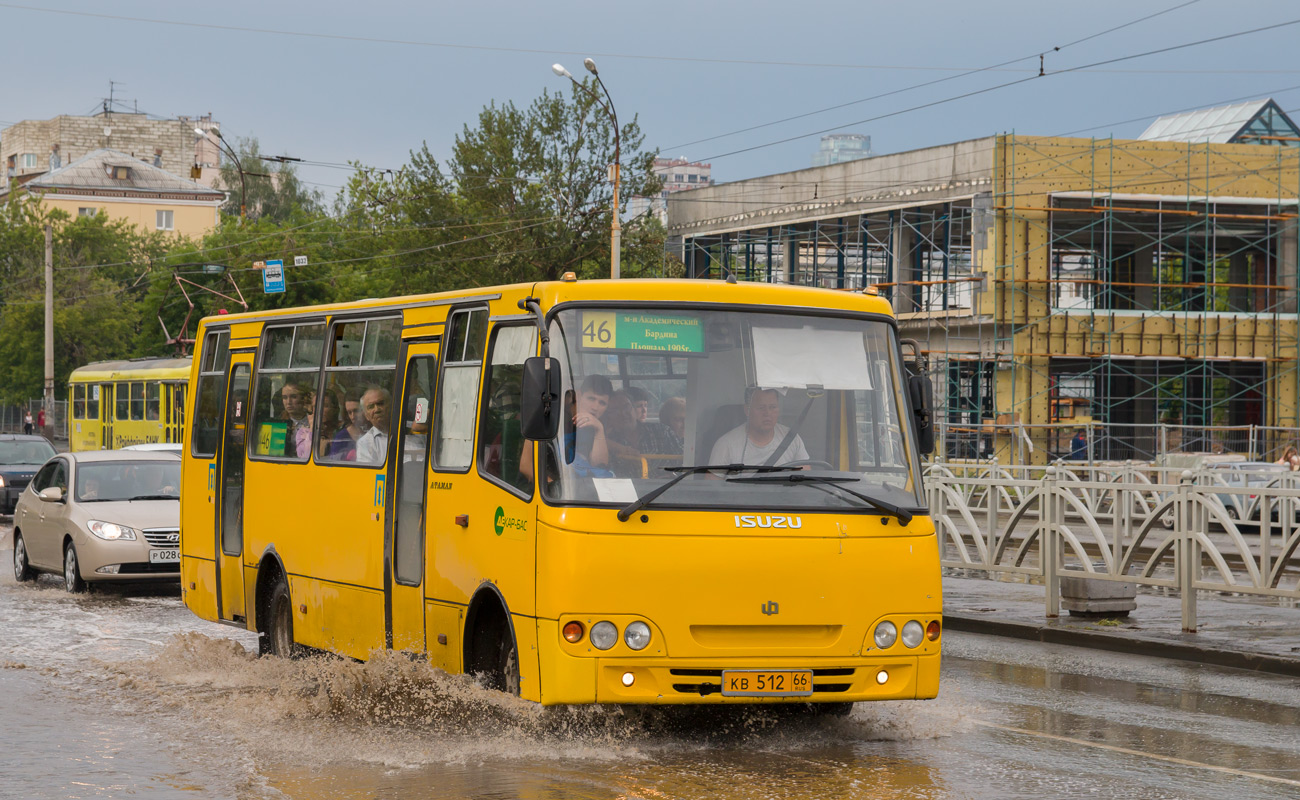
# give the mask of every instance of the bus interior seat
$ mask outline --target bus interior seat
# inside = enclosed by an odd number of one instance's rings
[[[711,422],[705,429],[704,448],[699,451],[695,460],[700,464],[707,464],[713,449],[720,438],[732,430],[747,423],[743,404],[727,404],[720,406],[713,412]]]

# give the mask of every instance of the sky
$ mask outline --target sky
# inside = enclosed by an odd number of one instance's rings
[[[1093,0],[1085,4],[1004,0],[908,2],[685,2],[400,2],[373,0],[175,2],[59,0],[0,3],[0,47],[12,72],[0,88],[0,124],[96,111],[116,81],[115,97],[159,117],[213,113],[227,138],[257,136],[262,152],[336,164],[352,161],[396,171],[424,141],[438,160],[446,158],[457,135],[492,101],[526,105],[544,91],[568,88],[549,68],[557,61],[579,76],[585,54],[594,57],[622,121],[636,116],[650,149],[710,163],[717,183],[808,167],[823,130],[868,134],[876,153],[891,153],[1001,133],[1136,137],[1156,115],[1272,95],[1286,111],[1300,110],[1300,23],[1133,59],[1129,56],[1300,19],[1300,5],[1291,0]],[[331,199],[347,178],[344,169],[308,165],[301,175]]]

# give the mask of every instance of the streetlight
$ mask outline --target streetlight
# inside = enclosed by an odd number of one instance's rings
[[[577,81],[569,71],[559,64],[553,64],[552,70],[558,76],[567,78],[596,102],[613,120],[615,146],[614,163],[611,169],[611,181],[613,185],[613,207],[611,233],[611,278],[618,279],[620,274],[621,227],[619,217],[620,147],[620,130],[612,98],[600,77],[594,60],[587,57],[584,61],[585,68],[594,76],[605,95],[607,102],[602,101],[600,97],[591,91],[582,83]]]
[[[221,134],[219,129],[213,128],[210,133],[215,134],[217,143],[219,147],[223,146],[226,153],[231,157],[240,177],[241,185],[241,201],[240,214],[241,220],[246,219],[246,197],[247,199],[245,176],[239,157],[224,139]],[[208,132],[196,127],[193,131],[200,137],[207,138]]]

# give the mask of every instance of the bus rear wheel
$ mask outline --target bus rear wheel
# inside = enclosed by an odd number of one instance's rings
[[[294,640],[293,627],[293,611],[289,587],[284,577],[279,577],[271,592],[267,608],[268,612],[265,629],[259,638],[259,653],[279,656],[283,658],[295,658],[300,655],[300,651]]]
[[[513,637],[507,634],[501,637],[498,647],[496,663],[496,672],[492,679],[495,688],[518,697],[520,693],[520,681],[518,651]]]

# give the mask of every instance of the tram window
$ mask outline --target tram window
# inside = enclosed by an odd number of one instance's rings
[[[258,367],[250,426],[252,434],[249,444],[250,455],[306,461],[310,454],[312,435],[312,419],[320,377],[320,362],[325,333],[324,323],[269,328],[264,335],[262,363]]]
[[[473,434],[477,395],[481,366],[481,355],[487,320],[486,308],[454,312],[449,321],[450,345],[445,352],[441,387],[437,401],[438,407],[435,462],[438,467],[459,470],[467,469],[473,460]]]
[[[394,399],[394,383],[397,375],[396,358],[400,343],[401,321],[398,317],[375,320],[352,320],[333,324],[329,357],[325,367],[326,381],[321,397],[320,420],[315,437],[316,461],[326,463],[351,463],[378,466],[385,462],[396,403]]]
[[[101,386],[97,384],[86,386],[87,395],[86,402],[86,407],[87,419],[98,420],[100,415],[100,402]]]
[[[483,401],[479,433],[479,469],[483,474],[499,480],[526,493],[531,492],[531,480],[520,472],[519,466],[524,444],[520,429],[519,413],[524,359],[536,354],[536,328],[532,326],[499,327],[494,333],[484,386]]]
[[[114,385],[115,405],[115,418],[120,421],[128,420],[130,416],[130,399],[129,384],[125,383],[117,383]]]
[[[201,457],[213,457],[220,442],[222,410],[225,399],[226,369],[228,361],[228,332],[207,333],[204,343],[196,394],[196,409],[192,439],[193,455]]]
[[[172,386],[173,404],[173,414],[171,422],[178,426],[183,426],[184,422],[184,418],[186,391],[187,387],[182,384]]]
[[[73,384],[73,419],[86,419],[86,405],[85,401],[86,389],[85,385],[79,384]]]
[[[161,403],[160,395],[161,393],[161,384],[156,382],[151,382],[146,384],[146,393],[145,416],[146,420],[156,421],[160,419]]]
[[[143,420],[145,403],[144,388],[145,384],[142,382],[132,382],[130,385],[130,420]]]

